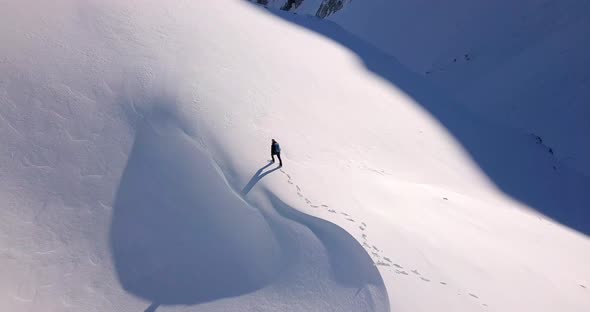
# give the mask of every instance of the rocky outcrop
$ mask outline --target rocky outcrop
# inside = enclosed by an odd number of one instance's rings
[[[305,0],[287,0],[283,7],[280,9],[287,11],[289,11],[293,9],[297,9],[303,2]]]
[[[270,7],[279,8],[285,11],[290,11],[309,14],[314,14],[318,17],[323,18],[335,13],[343,8],[346,4],[351,2],[353,0],[325,0],[319,1],[319,7],[315,8],[313,4],[309,5],[305,10],[305,12],[301,12],[296,9],[299,9],[304,2],[310,0],[254,0],[255,3],[266,6]]]
[[[344,7],[345,2],[349,2],[351,1],[341,0],[324,0],[318,9],[318,10],[315,15],[321,18],[324,18],[338,11]]]

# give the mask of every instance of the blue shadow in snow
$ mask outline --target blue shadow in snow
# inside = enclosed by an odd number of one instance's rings
[[[144,311],[154,311],[161,305],[191,305],[248,294],[264,287],[275,280],[281,269],[279,247],[264,217],[257,211],[251,208],[232,192],[211,163],[210,158],[190,136],[180,127],[182,123],[174,113],[163,110],[157,110],[140,121],[134,143],[121,179],[114,202],[110,238],[113,261],[120,284],[127,292],[154,303]]]
[[[342,300],[328,288],[322,288],[324,283],[313,280],[297,279],[302,276],[326,279],[348,286],[338,291],[356,295],[350,301],[354,310],[357,304],[368,307],[362,311],[389,312],[387,292],[379,272],[366,252],[352,236],[342,229],[326,221],[303,214],[286,205],[270,194],[273,206],[264,210],[249,205],[231,189],[209,156],[182,127],[182,123],[174,113],[159,109],[139,120],[136,137],[114,201],[110,237],[113,262],[121,286],[129,293],[153,303],[144,312],[154,312],[162,305],[192,305],[245,295],[277,283],[274,287],[313,287],[331,300]],[[314,271],[301,264],[309,260],[308,247],[317,248],[318,241],[325,245],[331,266]],[[263,172],[272,164],[268,164],[258,170],[243,191],[247,193],[260,179],[279,168]],[[291,311],[310,309],[306,304],[300,307],[290,306]],[[309,228],[315,235],[310,235],[304,228]]]

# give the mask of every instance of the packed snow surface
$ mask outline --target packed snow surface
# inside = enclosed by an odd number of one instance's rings
[[[422,311],[588,311],[590,305],[590,245],[587,217],[589,178],[557,161],[528,135],[463,109],[448,95],[386,54],[328,21],[262,9],[244,1],[58,0],[46,3],[6,0],[0,13],[0,243],[0,311]],[[281,143],[284,168],[268,162],[271,138]],[[532,197],[515,198],[511,192],[515,189]]]

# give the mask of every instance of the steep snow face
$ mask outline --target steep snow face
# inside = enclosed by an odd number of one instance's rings
[[[588,237],[527,210],[498,190],[456,138],[407,91],[410,85],[428,98],[421,98],[460,120],[462,129],[475,129],[469,139],[487,138],[479,146],[490,162],[513,157],[493,152],[500,149],[514,149],[517,160],[507,169],[534,175],[547,188],[536,199],[556,205],[565,200],[587,208],[587,198],[580,196],[587,180],[573,181],[569,172],[552,172],[553,161],[525,137],[454,108],[451,100],[402,66],[363,42],[353,41],[376,65],[389,71],[396,83],[368,71],[357,54],[318,34],[296,26],[241,0],[195,1],[86,1],[60,0],[45,4],[27,0],[6,4],[0,14],[1,43],[0,78],[0,311],[431,311],[440,309],[458,311],[586,311],[590,303],[590,244]],[[271,137],[281,142],[285,168],[268,163]],[[315,18],[301,20],[338,37],[352,39],[340,28]],[[530,164],[519,171],[523,158]]]
[[[590,132],[590,107],[584,102],[589,96],[590,39],[583,30],[590,28],[590,4],[583,0],[541,0],[480,2],[463,0],[444,1],[389,1],[368,0],[351,2],[345,8],[328,18],[398,59],[406,66],[450,92],[468,108],[493,120],[541,137],[546,145],[552,148],[554,155],[570,167],[590,176],[590,146],[583,141]]]

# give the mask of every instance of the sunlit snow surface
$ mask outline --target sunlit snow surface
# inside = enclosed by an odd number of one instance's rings
[[[435,310],[464,311],[586,311],[590,304],[590,243],[587,236],[537,214],[497,189],[459,140],[405,88],[418,82],[421,90],[430,90],[422,81],[389,58],[376,58],[401,76],[399,86],[367,69],[357,54],[336,42],[243,1],[57,1],[43,3],[36,1],[8,1],[0,12],[0,277],[0,311],[430,311]],[[271,138],[281,142],[284,168],[268,163]],[[506,139],[507,144],[524,144],[516,150],[527,159],[538,146],[516,136]],[[498,128],[494,143],[508,136],[511,130]],[[551,163],[540,155],[531,159],[531,166]],[[452,101],[440,94],[441,105]]]

